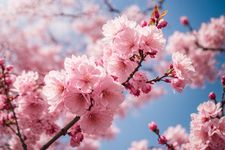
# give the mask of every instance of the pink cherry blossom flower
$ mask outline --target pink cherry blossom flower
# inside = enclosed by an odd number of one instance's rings
[[[155,52],[159,51],[163,50],[163,49],[165,45],[165,40],[164,38],[161,30],[154,26],[147,26],[145,27],[140,27],[139,26],[138,31],[140,35],[140,49],[144,50],[144,52],[152,52],[157,51]]]
[[[50,105],[49,110],[51,112],[55,111],[56,109],[60,109],[61,106],[62,108],[63,100],[62,102],[62,97],[64,93],[65,89],[65,76],[63,71],[61,72],[55,71],[51,71],[45,76],[44,80],[45,82],[45,86],[43,88],[42,92],[47,99],[48,104]]]
[[[83,115],[88,109],[91,104],[90,97],[89,95],[84,93],[80,93],[79,90],[67,90],[64,95],[63,98],[64,107],[69,111],[76,114],[77,115]]]
[[[203,23],[201,26],[200,30],[198,32],[198,37],[200,44],[204,46],[204,47],[211,48],[222,48],[224,46],[225,42],[225,26],[224,28],[225,21],[225,17],[223,16],[219,17],[221,18],[212,18],[210,22],[211,23]]]
[[[128,59],[126,59],[115,54],[108,58],[108,59],[106,63],[106,65],[108,73],[116,77],[118,77],[118,81],[120,82],[124,82],[127,79],[131,72],[133,72],[134,68],[138,65],[136,63],[131,61]]]
[[[102,80],[96,88],[93,93],[93,95],[95,95],[94,99],[99,103],[106,107],[112,108],[113,109],[118,108],[119,105],[123,102],[124,98],[123,93],[124,87],[120,84],[114,81],[113,81],[112,77],[106,76],[108,77],[103,78]]]
[[[76,89],[78,89],[85,93],[90,93],[93,88],[97,85],[102,75],[103,75],[102,68],[98,66],[93,62],[90,60],[85,56],[78,57],[72,56],[72,58],[66,58],[65,63],[65,68],[67,73],[68,71],[68,75],[67,79],[68,85]]]
[[[127,58],[132,57],[134,53],[138,53],[139,47],[139,37],[138,32],[133,29],[129,28],[125,28],[125,29],[118,33],[115,37],[113,41],[113,49],[114,49],[116,53],[120,54]]]
[[[16,91],[20,93],[21,94],[23,94],[31,92],[36,88],[37,81],[39,77],[37,72],[33,72],[29,71],[31,72],[22,72],[22,74],[16,78],[16,80],[13,85],[14,85]]]
[[[111,126],[113,118],[113,112],[111,110],[102,108],[97,108],[99,107],[94,106],[91,111],[86,112],[82,117],[79,123],[80,123],[81,128],[84,133],[91,134],[102,134]]]
[[[171,82],[172,87],[178,92],[182,92],[186,84],[186,82],[184,80],[175,78],[176,79],[172,79]]]
[[[191,59],[181,53],[177,52],[172,55],[173,67],[176,73],[176,75],[179,79],[187,81],[191,81],[192,80],[191,77],[192,75],[195,71],[194,67],[193,67]]]
[[[103,31],[103,35],[104,35],[106,39],[113,40],[116,35],[124,29],[128,27],[132,29],[133,28],[135,28],[136,24],[136,22],[128,20],[129,19],[125,16],[120,16],[122,17],[118,17],[113,20],[107,21],[107,23],[102,27]]]
[[[202,117],[207,118],[212,118],[210,117],[214,118],[221,115],[221,109],[222,111],[221,104],[222,103],[219,103],[215,104],[215,103],[211,101],[206,101],[208,102],[205,102],[199,105],[198,108],[199,113]]]
[[[189,137],[185,130],[181,125],[178,125],[174,127],[169,127],[164,133],[164,134],[167,138],[168,139],[168,143],[173,145],[176,149],[180,149],[179,148],[183,146],[181,145],[188,143],[189,139],[188,139]]]

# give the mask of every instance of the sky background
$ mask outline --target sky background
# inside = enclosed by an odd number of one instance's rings
[[[146,105],[140,109],[132,111],[128,115],[125,119],[117,119],[116,124],[121,130],[115,140],[111,141],[104,141],[101,146],[101,150],[125,150],[129,148],[131,144],[131,142],[136,140],[147,139],[149,143],[149,146],[158,146],[156,137],[153,133],[149,131],[147,126],[150,121],[156,121],[161,131],[163,132],[170,126],[174,126],[180,123],[189,132],[190,114],[197,111],[197,106],[202,102],[208,100],[208,93],[214,90],[218,97],[221,97],[222,92],[222,88],[219,79],[215,83],[206,83],[204,87],[196,89],[192,89],[187,87],[182,93],[175,93],[171,90],[169,86],[166,86],[167,94],[161,97],[157,100],[151,102]],[[202,22],[209,22],[211,17],[218,17],[225,14],[225,0],[165,0],[164,6],[163,8],[168,10],[168,14],[165,19],[169,22],[168,27],[164,31],[165,36],[167,37],[173,33],[176,30],[183,32],[187,31],[187,29],[180,25],[179,20],[180,16],[188,16],[192,25],[195,29],[199,28]],[[137,3],[142,9],[146,8],[146,0],[112,0],[112,3],[118,8],[122,9],[126,7],[132,3]],[[224,53],[218,57],[220,63],[225,63],[225,57]]]

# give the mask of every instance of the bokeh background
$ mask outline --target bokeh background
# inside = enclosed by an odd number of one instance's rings
[[[208,93],[213,90],[217,95],[218,98],[221,98],[222,88],[219,77],[216,82],[212,83],[207,82],[204,87],[195,89],[187,87],[182,93],[178,93],[173,91],[169,86],[165,86],[167,93],[163,96],[156,100],[152,101],[144,106],[142,108],[130,111],[125,119],[116,119],[116,125],[120,128],[120,132],[114,141],[104,141],[101,146],[101,150],[126,150],[130,146],[131,142],[136,140],[147,139],[149,143],[149,146],[159,146],[157,143],[157,137],[153,133],[149,131],[147,126],[150,121],[156,121],[162,133],[170,126],[174,126],[180,123],[189,133],[190,114],[197,111],[197,106],[202,102],[208,100]],[[165,18],[168,22],[168,27],[164,28],[164,33],[166,37],[170,36],[173,32],[177,30],[185,33],[187,29],[181,25],[180,26],[179,17],[185,15],[190,19],[191,24],[195,29],[199,28],[202,22],[209,22],[212,17],[218,18],[220,16],[225,14],[225,0],[166,0],[162,8],[168,10],[168,14]],[[146,0],[112,0],[112,4],[121,10],[127,6],[134,3],[139,5],[142,9],[146,8]],[[218,65],[225,62],[225,55],[224,53],[218,56]]]

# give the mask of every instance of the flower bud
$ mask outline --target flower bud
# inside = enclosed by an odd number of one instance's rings
[[[168,21],[163,20],[162,21],[161,20],[157,26],[158,30],[159,29],[166,27],[168,23],[166,22]]]
[[[210,92],[208,96],[210,100],[215,100],[216,98],[216,96],[214,92]]]
[[[224,87],[225,85],[225,75],[223,75],[221,79],[221,82]]]
[[[4,65],[4,59],[0,58],[0,66]]]
[[[144,27],[148,25],[149,24],[145,21],[142,21],[141,23],[141,27]]]
[[[8,65],[7,67],[6,65],[6,70],[8,71],[12,71],[13,70],[13,66],[12,65]]]
[[[158,130],[157,124],[154,122],[152,122],[148,124],[149,129],[154,132],[157,130]]]
[[[187,17],[186,16],[182,16],[180,19],[180,23],[183,25],[188,25],[189,23],[189,21]]]
[[[151,84],[147,83],[149,84],[145,84],[142,88],[142,90],[141,88],[142,92],[146,94],[150,92],[151,90]]]
[[[158,143],[161,144],[166,144],[167,142],[167,140],[165,136],[160,136],[158,140]]]

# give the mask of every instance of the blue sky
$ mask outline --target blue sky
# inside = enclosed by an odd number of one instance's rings
[[[131,142],[135,140],[146,139],[148,140],[150,145],[157,145],[157,140],[156,136],[152,133],[150,133],[147,127],[148,122],[153,120],[157,122],[161,130],[162,131],[166,130],[168,126],[174,126],[177,124],[181,124],[189,132],[190,114],[196,111],[197,106],[202,102],[208,99],[208,93],[214,90],[218,97],[221,97],[222,89],[219,79],[215,83],[206,83],[204,87],[196,89],[186,88],[182,94],[174,93],[167,85],[167,94],[159,99],[150,103],[141,109],[133,111],[128,115],[126,119],[118,120],[116,122],[117,126],[122,130],[115,140],[111,141],[107,141],[103,142],[101,146],[101,150],[125,150],[129,147]],[[224,8],[225,4],[225,0],[166,0],[164,7],[169,12],[166,18],[168,22],[168,27],[163,31],[167,37],[173,33],[176,30],[184,32],[188,30],[179,24],[179,20],[180,16],[185,15],[189,17],[192,25],[195,29],[199,28],[202,22],[208,22],[211,17],[218,17],[225,14],[225,10]],[[112,0],[113,4],[118,8],[122,9],[132,3],[137,3],[140,7],[144,9],[146,4],[145,0]],[[219,63],[224,63],[225,57],[224,53],[218,57]]]

